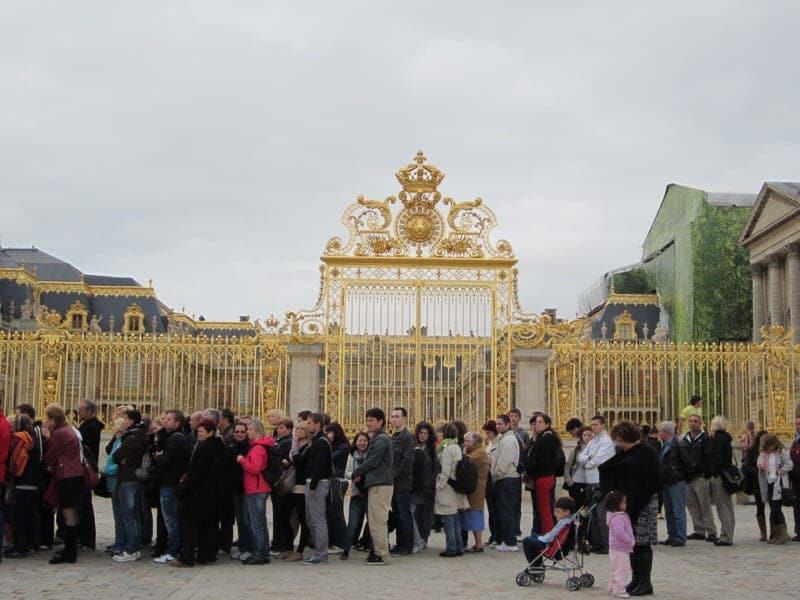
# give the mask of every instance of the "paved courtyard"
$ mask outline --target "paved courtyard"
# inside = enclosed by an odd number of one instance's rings
[[[277,562],[263,567],[244,567],[222,555],[217,564],[189,569],[175,569],[143,559],[137,563],[116,564],[101,552],[82,552],[76,565],[49,566],[49,552],[23,560],[4,560],[0,566],[0,598],[102,599],[123,598],[155,598],[166,600],[221,598],[256,598],[272,595],[323,598],[519,598],[534,596],[553,598],[607,598],[608,559],[604,556],[589,556],[586,565],[597,578],[597,586],[574,593],[565,591],[563,575],[554,573],[542,584],[520,589],[513,580],[523,566],[523,555],[492,552],[454,559],[442,559],[436,555],[443,547],[443,535],[433,534],[431,547],[418,556],[395,559],[390,567],[365,567],[362,553],[354,552],[346,563],[333,556],[329,565],[314,567]],[[775,547],[757,541],[753,506],[737,506],[736,544],[729,548],[716,548],[704,542],[691,542],[686,549],[660,548],[655,549],[654,584],[659,598],[797,598],[799,589],[795,578],[800,552],[800,544]],[[97,498],[98,548],[109,543],[112,530],[110,501]],[[525,503],[526,525],[530,526],[530,504]]]

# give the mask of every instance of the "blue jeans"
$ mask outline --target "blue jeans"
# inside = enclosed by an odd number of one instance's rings
[[[367,505],[366,498],[362,495],[357,496],[351,496],[349,507],[348,524],[342,549],[348,552],[357,541],[357,537],[361,532],[367,509]]]
[[[140,490],[141,484],[138,482],[123,482],[118,484],[120,510],[125,534],[124,547],[124,551],[130,554],[140,551],[141,545],[140,510]]]
[[[119,494],[119,485],[115,484],[111,497],[113,520],[114,518],[114,532],[115,536],[114,540],[113,549],[120,552],[125,549],[125,530],[123,522],[123,518],[120,505]]]
[[[245,507],[245,498],[244,494],[238,493],[234,493],[234,497],[233,501],[234,507],[234,511],[237,525],[238,543],[238,548],[241,553],[252,551],[250,541],[249,531],[247,521],[247,513]],[[276,523],[273,527],[277,527]]]
[[[441,515],[445,534],[446,546],[445,551],[449,553],[463,553],[464,549],[463,541],[461,535],[460,523],[458,514],[451,515]]]
[[[177,493],[177,487],[162,487],[159,492],[162,517],[167,531],[167,541],[166,552],[172,556],[177,558],[180,554],[181,546],[180,514],[180,503]]]
[[[410,492],[395,492],[392,499],[392,512],[394,513],[396,521],[396,545],[398,550],[411,551],[413,547],[413,531],[414,523],[411,508]]]
[[[520,485],[519,478],[510,477],[501,479],[494,483],[493,489],[496,514],[495,523],[498,534],[497,542],[511,546],[517,546],[516,535],[517,522],[516,508],[520,501]]]
[[[269,536],[266,517],[266,504],[269,493],[246,494],[244,500],[246,519],[249,534],[251,558],[258,560],[266,560],[267,556],[267,550],[269,546]]]
[[[663,489],[663,499],[668,538],[685,543],[687,539],[686,495],[686,482],[680,481]]]

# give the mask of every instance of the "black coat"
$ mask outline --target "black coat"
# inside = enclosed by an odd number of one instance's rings
[[[410,492],[413,485],[413,466],[415,443],[414,436],[407,429],[396,432],[392,435],[393,459],[393,470],[394,492]]]
[[[308,458],[308,463],[306,469],[306,477],[311,490],[315,490],[319,481],[329,479],[333,476],[332,465],[332,454],[331,445],[324,432],[320,431],[313,438]]]
[[[189,462],[189,454],[185,437],[180,431],[170,432],[162,430],[167,433],[158,435],[156,439],[157,447],[163,451],[154,458],[159,485],[163,487],[174,487],[178,485],[181,478],[187,470]]]
[[[211,517],[217,514],[219,505],[219,482],[221,470],[226,457],[226,452],[224,444],[221,438],[215,436],[207,439],[203,442],[198,442],[189,462],[185,484],[183,489],[184,507],[195,517],[199,519]]]
[[[350,454],[350,448],[348,443],[344,442],[338,445],[333,451],[332,458],[335,471],[335,478],[344,479],[344,474],[346,467],[348,458]]]
[[[720,476],[722,471],[733,464],[732,438],[728,432],[721,430],[715,433],[711,440],[711,449],[710,453],[711,471],[711,476]]]
[[[693,465],[691,460],[686,442],[679,438],[675,437],[670,448],[664,455],[660,454],[663,447],[663,442],[661,442],[662,449],[657,450],[661,458],[662,472],[662,484],[664,488],[675,484],[681,481],[686,481],[691,477],[693,470]]]
[[[244,494],[243,480],[244,474],[241,465],[237,460],[237,456],[246,456],[250,448],[250,444],[248,440],[238,441],[234,440],[226,444],[227,456],[227,467],[226,472],[227,478],[223,487],[227,489],[227,493],[234,494]]]
[[[118,483],[139,481],[135,475],[135,470],[141,466],[142,458],[149,445],[149,439],[143,424],[139,424],[126,431],[122,436],[122,442],[115,454],[115,461],[119,465],[118,478]]]
[[[99,454],[101,435],[105,425],[95,417],[91,417],[81,423],[78,428],[82,438],[82,442],[89,450],[91,454],[91,461],[92,465],[96,470]]]
[[[560,441],[552,431],[546,430],[530,442],[525,469],[526,474],[531,478],[555,475],[557,463],[559,460],[559,455]]]
[[[427,447],[416,447],[414,451],[412,495],[416,495],[425,501],[433,501],[435,497],[435,480],[434,465],[435,457],[432,457],[430,452]]]
[[[599,466],[600,482],[601,490],[604,495],[613,490],[624,492],[627,498],[627,512],[634,526],[642,511],[650,501],[653,495],[657,493],[661,485],[659,455],[651,445],[644,443],[638,443],[626,451],[620,452]]]
[[[688,432],[683,439],[688,444],[689,452],[693,465],[693,472],[691,480],[698,476],[702,476],[709,479],[712,475],[711,462],[711,450],[712,440],[706,431],[702,431],[694,440]]]

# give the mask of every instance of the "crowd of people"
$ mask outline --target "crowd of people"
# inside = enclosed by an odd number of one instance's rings
[[[49,405],[41,422],[30,404],[19,405],[14,416],[0,418],[0,530],[7,519],[5,557],[19,559],[63,545],[50,559],[52,564],[77,562],[79,548],[96,549],[93,496],[110,497],[114,520],[114,541],[104,549],[116,563],[140,561],[143,549],[150,548],[153,562],[183,568],[212,563],[225,555],[246,565],[263,565],[276,560],[314,565],[326,563],[333,554],[346,561],[354,550],[366,552],[365,565],[387,565],[394,556],[414,555],[426,548],[432,531],[444,532],[445,548],[438,556],[451,558],[488,551],[518,552],[521,546],[532,569],[540,550],[555,539],[579,509],[589,514],[589,525],[580,543],[586,552],[611,555],[609,591],[617,598],[652,594],[653,544],[684,548],[689,540],[703,540],[719,547],[734,544],[734,494],[741,492],[754,496],[761,539],[775,545],[800,540],[800,420],[793,445],[786,449],[778,437],[749,424],[741,440],[741,468],[735,460],[727,419],[716,415],[706,431],[702,417],[702,399],[695,397],[677,425],[666,421],[652,428],[620,420],[607,432],[605,417],[596,414],[586,426],[577,418],[567,421],[565,433],[575,439],[574,447],[566,448],[547,413],[534,412],[526,429],[517,408],[486,422],[480,431],[469,431],[463,422],[418,423],[410,430],[406,408],[396,406],[387,417],[380,407],[365,411],[365,428],[349,439],[341,425],[325,414],[302,411],[293,419],[274,409],[264,421],[246,415],[237,419],[230,410],[207,409],[187,416],[172,409],[152,420],[131,406],[118,407],[110,425],[111,437],[101,449],[101,433],[106,429],[92,400],[81,401],[75,423],[60,405]],[[521,532],[522,493],[530,493],[533,525],[529,536]],[[787,506],[794,509],[795,536],[790,536],[783,511]],[[663,511],[668,537],[659,541],[657,519]],[[272,536],[267,523],[268,503],[272,513]],[[557,481],[563,480],[564,495],[557,490]],[[693,531],[688,535],[687,508]]]

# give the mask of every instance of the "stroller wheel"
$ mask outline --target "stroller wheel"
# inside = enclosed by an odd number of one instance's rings
[[[595,582],[595,577],[589,573],[585,573],[580,576],[580,582],[582,587],[588,588],[593,586]]]
[[[531,576],[525,571],[519,573],[516,577],[516,581],[517,585],[523,587],[527,587],[531,585]]]
[[[545,573],[543,572],[538,572],[533,575],[533,581],[536,583],[542,583],[545,579]]]
[[[568,591],[573,592],[580,590],[582,586],[580,578],[576,577],[570,577],[565,581],[565,586]]]

